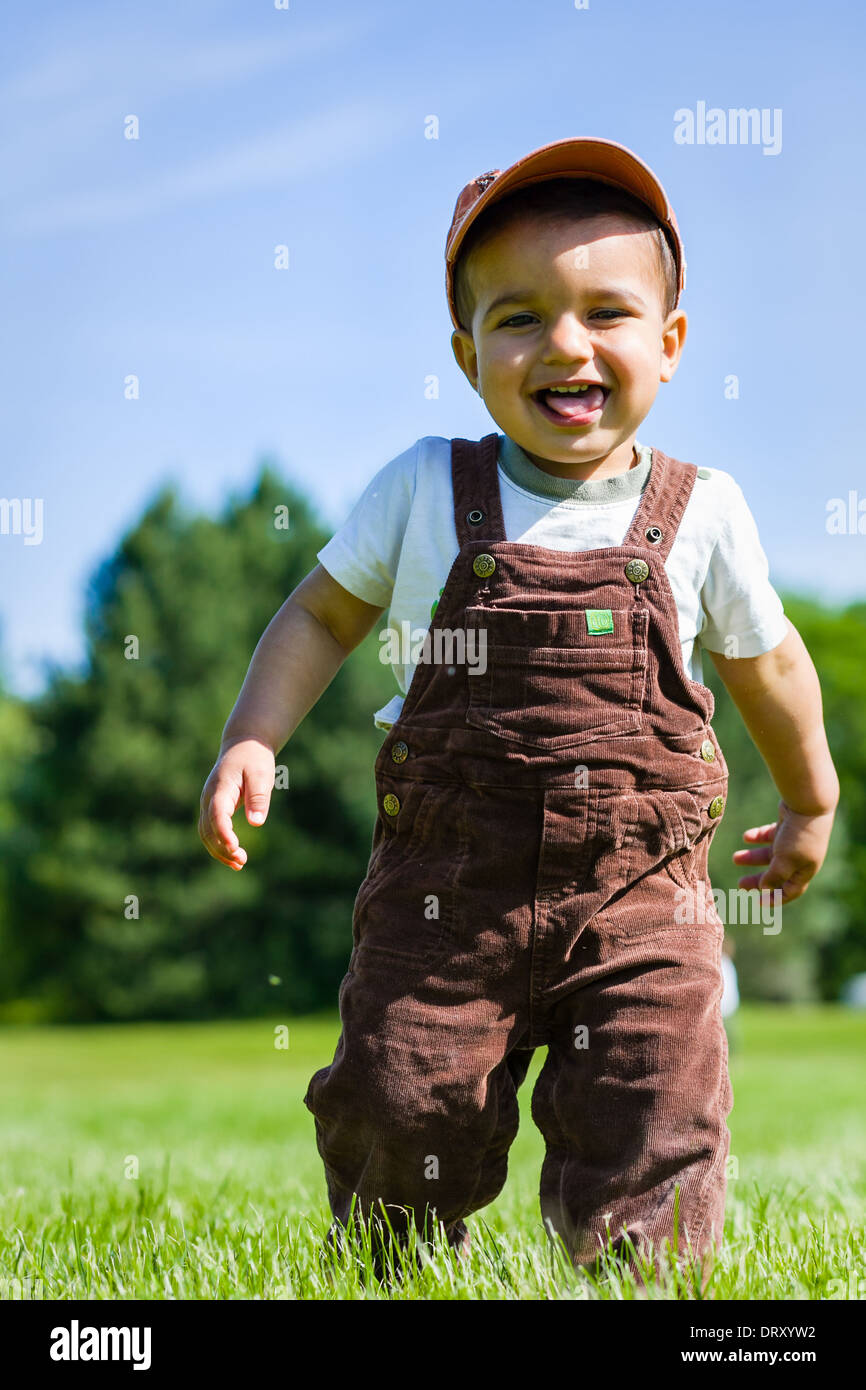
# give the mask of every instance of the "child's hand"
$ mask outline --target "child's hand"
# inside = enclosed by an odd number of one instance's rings
[[[232,826],[232,817],[242,797],[248,822],[252,825],[261,825],[266,819],[275,778],[275,758],[272,749],[257,739],[247,737],[224,749],[206,781],[200,801],[199,835],[211,856],[234,869],[241,870],[247,859],[246,851],[241,847]]]
[[[746,875],[738,880],[738,886],[745,889],[756,888],[763,890],[782,889],[782,904],[802,895],[823,862],[826,855],[835,812],[831,810],[823,814],[806,814],[794,812],[781,800],[779,804],[780,818],[776,823],[751,828],[744,832],[743,839],[760,848],[736,850],[731,857],[736,864],[769,865],[765,871]]]

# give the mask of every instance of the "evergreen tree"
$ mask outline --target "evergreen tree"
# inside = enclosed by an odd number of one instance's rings
[[[372,724],[372,710],[393,692],[392,672],[379,662],[375,630],[350,658],[276,759],[289,786],[274,791],[267,824],[250,828],[240,808],[234,825],[250,857],[240,874],[209,858],[196,833],[200,792],[218,752],[221,733],[262,630],[310,568],[329,533],[314,519],[307,502],[265,465],[249,498],[232,497],[218,520],[184,514],[173,488],[164,489],[91,581],[87,610],[87,666],[81,678],[56,672],[31,712],[40,747],[18,789],[20,824],[6,833],[14,903],[9,926],[23,958],[3,992],[34,997],[49,1016],[66,1019],[186,1018],[332,1005],[351,947],[351,910],[369,853],[375,809],[372,765],[382,737]]]

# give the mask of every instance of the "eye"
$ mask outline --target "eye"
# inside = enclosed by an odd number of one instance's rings
[[[596,311],[595,317],[603,315],[612,315],[616,318],[627,316],[625,311],[610,309],[602,310]]]
[[[521,319],[526,320],[533,321],[534,316],[527,312],[523,312],[511,316],[505,320],[503,320],[500,326],[506,326],[512,324],[517,320]]]

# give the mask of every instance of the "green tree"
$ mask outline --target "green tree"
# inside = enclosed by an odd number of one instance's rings
[[[19,819],[18,790],[38,749],[39,736],[26,701],[12,696],[0,685],[0,846],[9,844],[18,831]],[[14,861],[11,855],[0,853],[0,956],[4,967],[0,975],[8,992],[14,995],[25,973],[27,958],[27,940],[17,924],[12,911],[13,892],[12,875]],[[12,1016],[27,1020],[30,1016],[26,1007]]]
[[[841,783],[841,799],[825,864],[802,897],[783,908],[779,934],[764,934],[765,921],[726,922],[726,934],[732,946],[742,993],[746,997],[791,1001],[837,997],[842,980],[858,969],[866,969],[866,922],[862,907],[866,878],[866,848],[862,831],[866,769],[866,718],[856,672],[866,664],[866,608],[857,604],[840,611],[788,594],[782,596],[786,613],[801,634],[818,671],[823,690],[828,738]],[[705,658],[705,679],[717,698],[713,724],[729,767],[730,781],[725,813],[714,838],[709,869],[714,888],[722,889],[727,903],[733,903],[729,893],[748,870],[731,862],[732,851],[746,847],[741,837],[744,829],[777,820],[779,798],[768,770],[709,659]]]
[[[375,631],[344,666],[276,760],[287,770],[288,789],[274,791],[268,823],[253,830],[239,811],[235,823],[250,860],[239,874],[210,859],[197,836],[198,796],[218,751],[220,735],[261,632],[284,599],[312,567],[328,533],[314,518],[306,501],[265,463],[249,498],[232,497],[218,520],[185,514],[172,487],[164,489],[90,582],[86,670],[79,678],[56,671],[31,711],[39,747],[17,789],[21,819],[5,834],[15,907],[9,927],[22,949],[17,971],[5,984],[5,998],[27,996],[52,1017],[76,1020],[185,1017],[309,1008],[332,1002],[351,947],[351,907],[366,865],[375,811],[372,764],[381,740],[370,712],[393,691],[393,676],[378,660]],[[288,529],[276,524],[288,507]]]

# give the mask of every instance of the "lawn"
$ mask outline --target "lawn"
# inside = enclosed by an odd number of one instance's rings
[[[542,1142],[527,1112],[531,1088],[544,1057],[539,1051],[521,1094],[523,1122],[512,1152],[508,1184],[497,1202],[472,1218],[474,1249],[465,1267],[442,1251],[388,1290],[361,1278],[357,1264],[328,1269],[320,1245],[328,1220],[323,1173],[303,1095],[311,1072],[330,1061],[339,1028],[335,1016],[206,1025],[135,1025],[79,1029],[7,1028],[0,1032],[0,1296],[52,1298],[618,1298],[635,1296],[631,1282],[613,1269],[597,1280],[565,1268],[543,1233],[536,1199]],[[735,1093],[726,1241],[706,1295],[721,1299],[866,1298],[864,1215],[866,1211],[866,1016],[833,1007],[773,1008],[742,1006],[732,1029],[731,1074]],[[649,1290],[649,1297],[677,1297],[677,1280]],[[275,1027],[287,1023],[289,1048],[275,1048]]]

